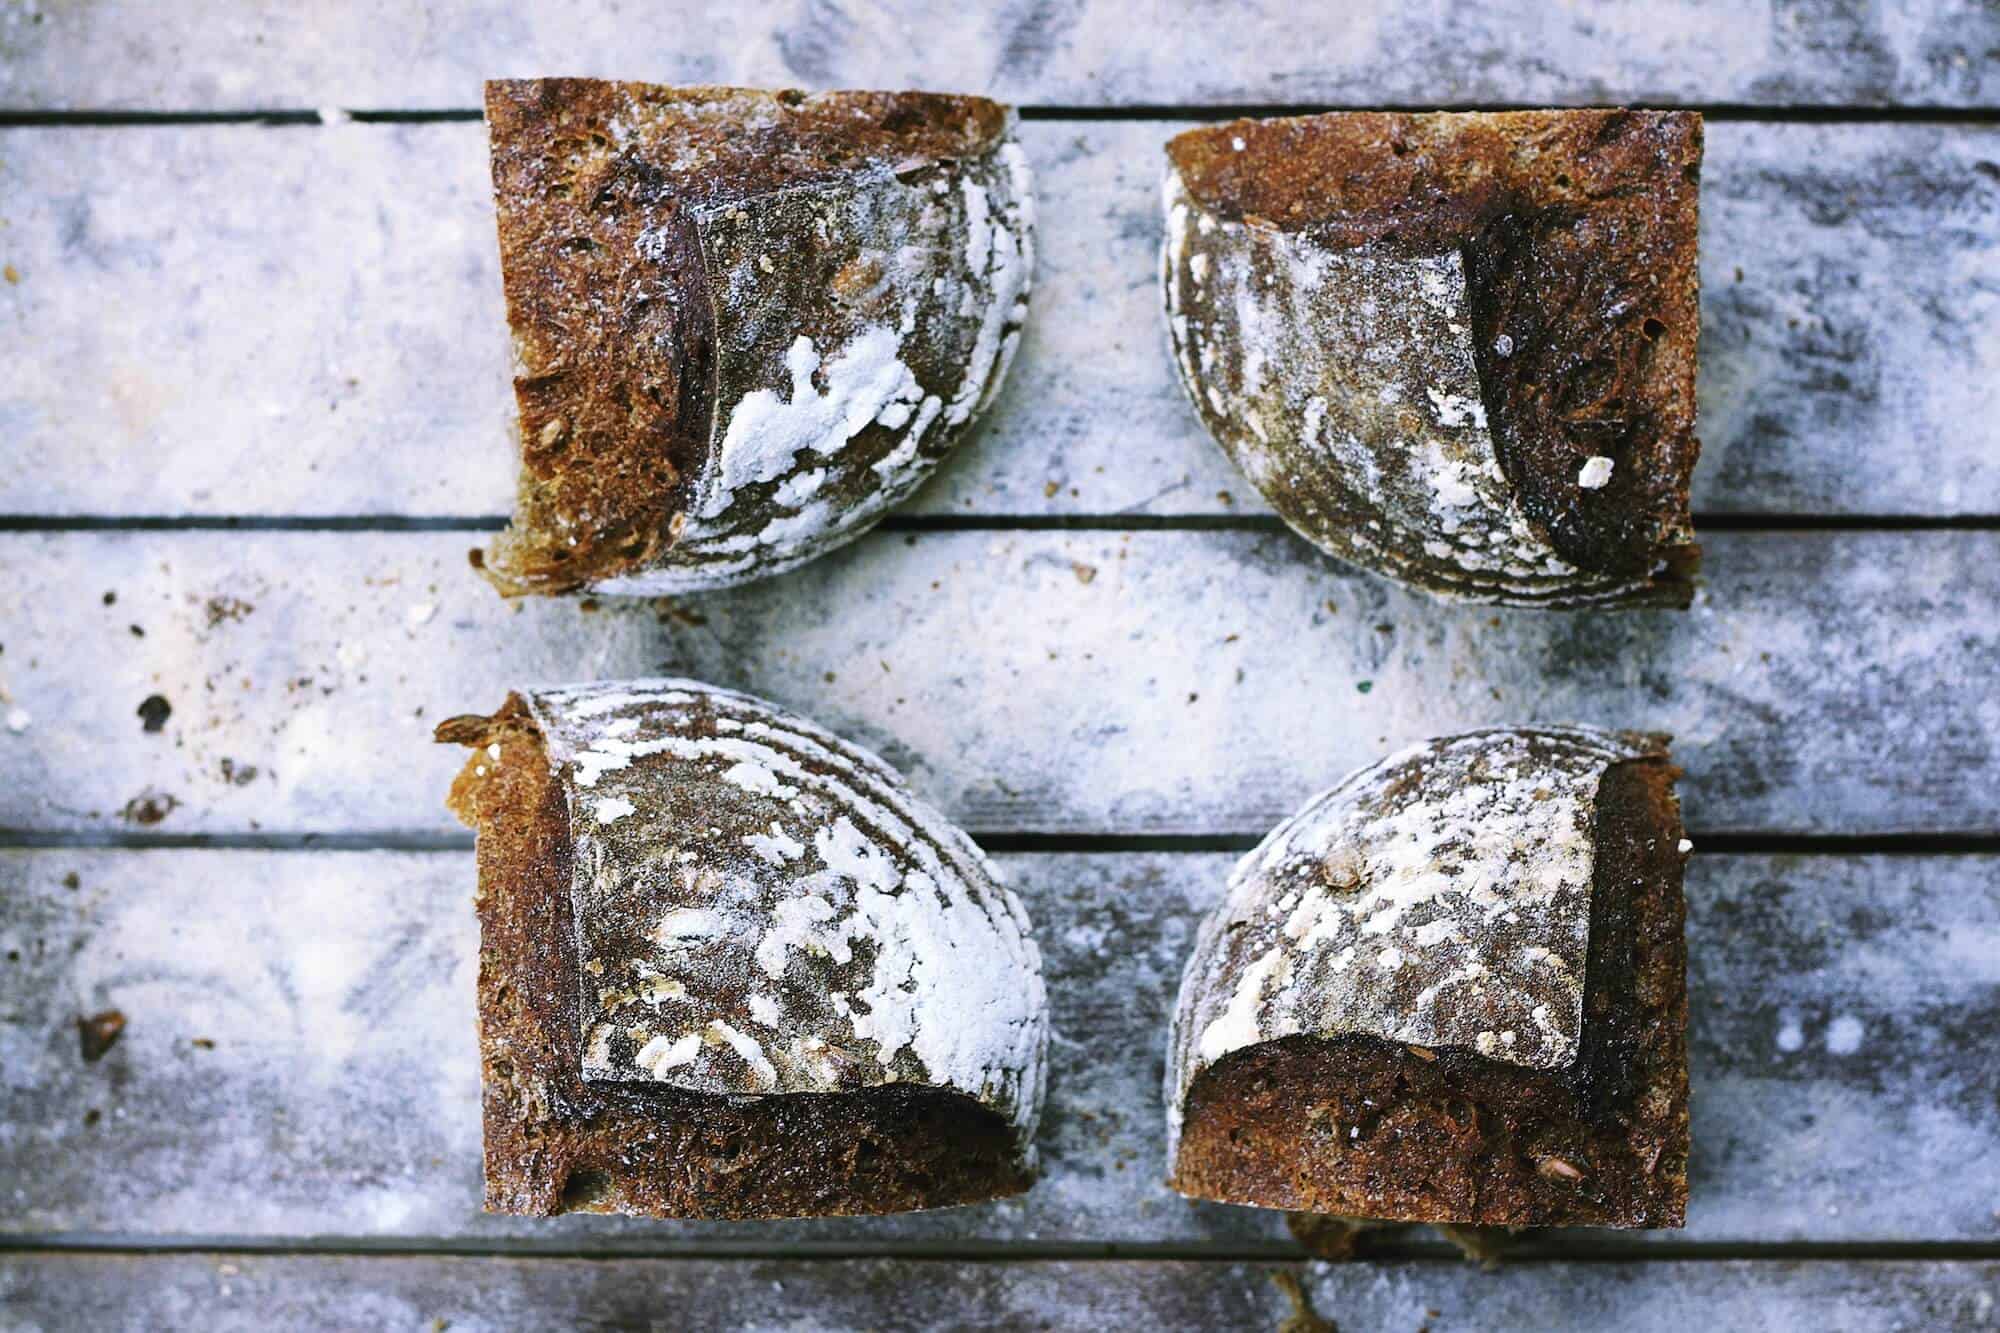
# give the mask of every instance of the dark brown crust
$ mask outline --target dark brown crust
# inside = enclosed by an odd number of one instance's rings
[[[1366,1037],[1293,1037],[1236,1051],[1202,1073],[1190,1089],[1173,1187],[1200,1197],[1361,1218],[1506,1226],[1678,1227],[1684,1223],[1688,1145],[1684,917],[1680,818],[1671,786],[1679,771],[1660,758],[1616,764],[1607,771],[1598,793],[1593,907],[1581,1052],[1568,1069],[1544,1072],[1486,1059],[1463,1049],[1420,1050]]]
[[[1480,385],[1501,466],[1528,519],[1563,559],[1593,574],[1635,576],[1661,569],[1669,600],[1686,604],[1699,557],[1688,507],[1689,481],[1697,458],[1695,378],[1699,317],[1696,226],[1704,126],[1695,112],[1586,110],[1464,114],[1348,113],[1227,124],[1186,131],[1167,150],[1192,199],[1221,218],[1307,234],[1330,250],[1374,246],[1418,256],[1458,250],[1464,254]],[[1599,490],[1578,486],[1578,471],[1592,455],[1613,459],[1611,480]],[[1495,354],[1503,335],[1513,350]]]
[[[486,97],[500,255],[514,354],[521,459],[516,518],[480,563],[502,592],[566,592],[601,574],[643,562],[671,541],[671,516],[684,508],[705,448],[712,401],[714,318],[700,266],[694,229],[677,200],[660,196],[637,160],[612,148],[603,101],[589,81],[489,82]],[[650,227],[663,241],[658,266],[633,263],[637,239]],[[630,326],[647,310],[669,325],[652,338],[632,338]]]
[[[499,741],[502,760],[478,753],[453,784],[450,807],[478,831],[480,950],[479,1000],[485,1154],[486,1209],[539,1216],[584,1210],[712,1220],[871,1214],[953,1205],[1020,1193],[1032,1183],[1016,1158],[1011,1128],[1002,1116],[959,1093],[897,1086],[854,1093],[736,1097],[666,1088],[585,1082],[580,1076],[577,957],[570,892],[570,836],[565,801],[524,703],[516,695],[492,718],[459,717],[438,726],[439,740],[480,747]]]
[[[724,87],[671,87],[580,79],[489,81],[485,93],[502,270],[515,354],[522,467],[515,522],[476,563],[504,593],[562,593],[647,565],[677,540],[708,445],[715,404],[716,316],[689,210],[885,166],[894,169],[987,152],[1006,130],[1006,109],[985,99],[912,92],[773,93]],[[639,258],[640,235],[650,236],[648,255]]]

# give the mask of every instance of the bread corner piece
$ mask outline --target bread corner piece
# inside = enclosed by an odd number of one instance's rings
[[[451,791],[451,808],[478,831],[479,1013],[488,1210],[539,1216],[582,1210],[716,1220],[883,1213],[967,1203],[1021,1193],[1032,1184],[1048,1022],[1040,959],[1024,910],[969,838],[910,795],[898,776],[871,755],[761,701],[688,681],[643,681],[515,693],[495,715],[453,718],[437,737],[475,750]]]
[[[1025,319],[1033,257],[1031,181],[1008,108],[982,98],[910,92],[799,93],[568,79],[489,82],[486,105],[503,283],[513,340],[521,461],[514,521],[474,562],[504,593],[672,594],[726,586],[786,570],[857,536],[925,478],[999,389]]]
[[[1182,982],[1168,1053],[1169,1183],[1189,1197],[1353,1218],[1494,1226],[1680,1227],[1685,1217],[1688,1148],[1683,870],[1686,852],[1664,737],[1573,729],[1485,731],[1423,743],[1350,777],[1282,824],[1233,871],[1224,905],[1203,923]]]
[[[1688,605],[1699,560],[1689,508],[1689,482],[1697,459],[1695,378],[1699,317],[1697,226],[1703,121],[1686,112],[1578,110],[1495,113],[1340,113],[1199,127],[1167,145],[1163,289],[1177,370],[1203,422],[1280,516],[1331,555],[1438,595],[1476,601],[1543,606]]]

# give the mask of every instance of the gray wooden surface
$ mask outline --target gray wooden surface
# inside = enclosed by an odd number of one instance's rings
[[[46,351],[0,382],[0,425],[25,465],[0,475],[0,514],[499,516],[512,506],[512,412],[482,125],[475,123],[27,128],[0,131],[0,194],[9,198],[6,254],[20,276],[0,321]],[[1702,203],[1704,327],[1697,510],[1707,515],[2000,514],[2000,130],[1988,125],[1720,123],[1710,126]],[[1022,136],[1039,182],[1038,278],[1025,339],[1004,392],[978,433],[908,507],[923,514],[1217,514],[1266,512],[1187,408],[1165,354],[1155,277],[1161,144],[1186,121],[1028,122]]]
[[[0,533],[0,556],[19,577],[0,585],[8,689],[30,722],[0,742],[0,826],[108,833],[451,832],[459,827],[439,802],[460,755],[427,739],[439,718],[498,707],[511,683],[682,673],[774,698],[876,749],[975,832],[1257,835],[1346,772],[1424,735],[1504,722],[1577,720],[1676,732],[1689,822],[1701,831],[1993,833],[2000,830],[2000,693],[1977,687],[2000,667],[2000,533],[1977,531],[1722,532],[1708,539],[1711,576],[1692,610],[1596,615],[1445,605],[1334,564],[1285,531],[966,531],[877,535],[780,579],[673,605],[631,600],[502,602],[465,568],[473,533],[202,531]],[[175,709],[158,732],[145,733],[135,710],[156,693]],[[147,800],[174,807],[147,823]]]
[[[1001,861],[1038,929],[1054,1012],[1049,1097],[1039,1140],[1046,1179],[1018,1200],[917,1216],[762,1224],[676,1224],[580,1217],[550,1221],[481,1215],[469,853],[43,849],[0,853],[0,896],[16,905],[2,938],[10,1022],[0,1034],[0,1234],[22,1239],[83,1234],[265,1244],[322,1238],[538,1249],[701,1253],[761,1246],[909,1249],[1105,1245],[1288,1254],[1281,1219],[1262,1210],[1190,1204],[1162,1189],[1160,1083],[1166,1019],[1197,918],[1219,901],[1231,854],[1010,854]],[[1993,1240],[2000,1159],[1990,1072],[1962,1058],[2000,1036],[2000,858],[1697,855],[1689,873],[1694,1147],[1688,1229],[1680,1234],[1550,1233],[1549,1249]],[[99,1063],[81,1063],[71,1018],[112,1008],[127,1015],[126,1035]]]
[[[0,1256],[0,1325],[13,1330],[151,1330],[166,1326],[261,1332],[276,1326],[468,1331],[682,1329],[716,1327],[791,1333],[866,1327],[885,1333],[1069,1327],[1109,1330],[1279,1328],[1298,1308],[1277,1278],[1296,1280],[1309,1310],[1343,1330],[1429,1330],[1433,1333],[1490,1333],[1491,1329],[1614,1328],[1630,1333],[1685,1333],[1689,1328],[1805,1329],[1839,1333],[1991,1328],[2000,1264],[1853,1261],[1541,1266],[1492,1278],[1464,1265],[1433,1262],[1395,1267],[1145,1261],[978,1263],[874,1259],[836,1262],[521,1259],[193,1254],[69,1254]],[[1289,1325],[1290,1333],[1323,1333],[1331,1323]]]
[[[238,0],[0,0],[0,879],[0,1328],[1275,1328],[1293,1309],[1271,1272],[1300,1275],[1320,1315],[1358,1329],[1986,1328],[2000,1284],[2000,701],[2000,10],[1982,0],[1280,5],[1013,0],[981,8],[795,0],[772,5]],[[1043,1183],[1022,1199],[913,1217],[749,1225],[492,1218],[479,1213],[470,841],[440,806],[456,757],[426,738],[441,715],[495,705],[510,684],[670,670],[765,693],[877,748],[1002,853],[1039,928],[1056,1016]],[[981,431],[885,531],[777,583],[679,603],[502,605],[463,563],[508,506],[511,418],[478,103],[483,76],[553,73],[985,91],[1026,104],[1042,224],[1035,308],[1009,387]],[[1277,526],[1182,405],[1163,354],[1154,275],[1160,142],[1227,107],[1623,102],[1707,108],[1700,511],[1709,578],[1690,613],[1595,616],[1442,608],[1326,562]],[[1161,1028],[1191,929],[1238,850],[1315,789],[1406,739],[1520,718],[1672,729],[1698,851],[1689,873],[1695,1154],[1685,1233],[1540,1233],[1497,1275],[1462,1264],[1425,1231],[1386,1236],[1371,1263],[1309,1267],[1275,1215],[1185,1202],[1159,1186]],[[101,1061],[82,1060],[75,1021],[115,1007],[129,1026]],[[139,705],[158,694],[172,713],[149,731]]]
[[[1373,0],[1315,7],[1265,0],[1182,6],[1162,0],[1007,0],[975,7],[930,0],[781,0],[749,10],[728,0],[693,0],[644,18],[619,0],[526,4],[494,0],[365,0],[314,8],[310,24],[292,0],[246,0],[220,8],[191,0],[6,0],[0,11],[0,105],[27,108],[261,109],[295,107],[433,108],[475,106],[481,78],[564,74],[777,86],[946,88],[1033,104],[1104,106],[1280,102],[1384,103],[1694,101],[1771,105],[1979,105],[2000,96],[2000,73],[1992,66],[2000,19],[1982,0],[1673,0],[1596,6],[1508,0],[1466,6]]]

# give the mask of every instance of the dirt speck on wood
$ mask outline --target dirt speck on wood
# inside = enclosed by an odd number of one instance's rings
[[[128,822],[149,826],[161,823],[181,802],[172,794],[158,792],[149,788],[133,798],[122,808],[122,817]]]
[[[170,702],[163,695],[155,694],[149,696],[141,702],[136,711],[137,715],[142,721],[144,731],[148,733],[159,733],[171,715],[172,709]]]
[[[238,598],[227,596],[215,596],[207,600],[205,609],[207,626],[212,629],[228,621],[240,621],[254,611],[254,605]]]

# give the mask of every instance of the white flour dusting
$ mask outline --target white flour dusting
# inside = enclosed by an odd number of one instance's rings
[[[1647,752],[1622,736],[1573,728],[1481,732],[1415,745],[1351,776],[1283,822],[1233,869],[1226,902],[1204,922],[1184,975],[1170,1043],[1167,1093],[1175,1134],[1182,1101],[1196,1074],[1232,1051],[1294,1035],[1358,1034],[1433,1048],[1458,1046],[1528,1068],[1559,1069],[1574,1061],[1581,1041],[1583,980],[1595,859],[1594,804],[1598,783],[1609,765]]]
[[[643,681],[534,692],[528,701],[572,802],[630,801],[634,808],[609,825],[573,826],[577,928],[598,980],[581,995],[586,1078],[651,1081],[724,1093],[826,1092],[905,1081],[958,1089],[1006,1114],[1027,1145],[1038,1109],[1048,1021],[1039,958],[1023,909],[968,838],[914,798],[882,761],[758,700],[689,682]],[[652,904],[642,931],[625,924],[634,902]],[[670,811],[700,809],[697,821],[676,820]]]
[[[815,388],[814,377],[822,368],[821,357],[809,337],[796,337],[784,361],[793,381],[789,398],[767,389],[748,394],[731,409],[718,453],[718,464],[700,515],[715,518],[734,503],[739,488],[751,483],[771,481],[785,474],[801,450],[833,455],[892,403],[918,394],[914,375],[899,357],[900,341],[894,328],[875,326],[866,329],[824,365],[825,391]]]

